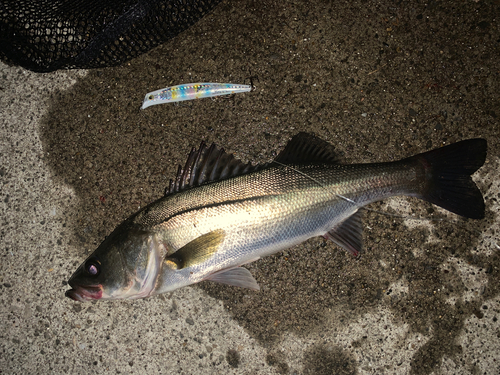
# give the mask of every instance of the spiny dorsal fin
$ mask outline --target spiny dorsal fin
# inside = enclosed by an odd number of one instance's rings
[[[220,148],[213,144],[209,147],[206,146],[205,142],[201,142],[199,149],[193,148],[189,156],[183,169],[180,165],[175,180],[171,180],[168,188],[165,192],[165,195],[181,191],[189,187],[199,186],[204,183],[208,182],[221,180],[236,176],[245,174],[260,168],[260,166],[253,166],[249,163],[245,164],[230,154],[225,153],[224,149]]]
[[[209,147],[202,141],[198,150],[192,149],[185,164],[184,169],[179,165],[175,180],[171,180],[169,186],[165,191],[165,195],[175,193],[190,187],[198,186],[204,183],[221,180],[249,173],[265,167],[268,164],[253,166],[249,163],[245,164],[230,154],[225,153],[224,148],[218,148],[214,143]],[[338,163],[333,146],[327,142],[322,140],[311,134],[301,132],[294,136],[275,160],[277,163],[286,164],[323,163],[334,164]]]
[[[301,132],[294,136],[286,146],[280,153],[275,160],[276,161],[283,164],[293,164],[316,163],[338,164],[338,160],[333,146],[327,142],[311,134]]]
[[[178,269],[181,269],[202,263],[214,255],[218,250],[225,237],[225,230],[219,229],[200,236],[185,245],[170,256],[165,259],[167,261],[171,261],[175,263]]]

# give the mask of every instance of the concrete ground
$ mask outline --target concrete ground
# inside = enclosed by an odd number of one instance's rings
[[[233,1],[224,1],[211,14],[170,42],[119,68],[39,74],[0,64],[0,189],[2,259],[0,265],[0,374],[86,374],[90,373],[167,374],[500,374],[499,172],[499,56],[500,40],[498,2],[481,0],[409,2],[371,1]],[[394,160],[467,138],[480,137],[488,139],[488,160],[474,177],[486,200],[486,219],[467,220],[415,199],[399,198],[372,205],[364,216],[364,252],[358,260],[320,238],[248,265],[263,290],[255,292],[207,282],[150,299],[79,304],[63,296],[71,273],[117,224],[146,204],[158,198],[191,148],[203,140],[215,142],[242,159],[255,163],[270,161],[298,131],[312,132],[335,145],[344,163]],[[256,91],[238,96],[140,109],[145,93],[171,85],[192,82],[249,82],[249,76],[255,76]]]

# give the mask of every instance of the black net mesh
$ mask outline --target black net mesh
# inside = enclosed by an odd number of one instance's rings
[[[0,5],[0,58],[8,63],[22,66],[33,71],[44,72],[67,68],[91,68],[115,66],[139,55],[175,36],[192,25],[213,8],[221,0],[72,0],[1,0]]]

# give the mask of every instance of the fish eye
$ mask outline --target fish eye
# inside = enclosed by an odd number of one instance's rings
[[[152,96],[151,94],[148,98],[149,100],[153,100],[154,98],[153,94]]]
[[[100,268],[101,264],[97,258],[94,257],[88,260],[87,260],[84,266],[84,268],[85,272],[92,276],[97,276],[100,272]]]

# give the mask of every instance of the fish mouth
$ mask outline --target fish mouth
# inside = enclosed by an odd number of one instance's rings
[[[83,302],[86,301],[101,299],[103,293],[101,285],[85,286],[76,285],[76,286],[71,285],[73,288],[65,292],[65,296],[74,300],[75,301]]]

